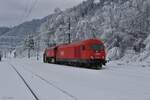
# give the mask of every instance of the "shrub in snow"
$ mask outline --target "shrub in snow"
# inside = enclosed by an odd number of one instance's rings
[[[111,49],[110,49],[107,54],[107,59],[110,60],[116,60],[121,58],[121,51],[119,47],[115,47]]]
[[[136,59],[139,61],[143,61],[147,59],[150,55],[150,52],[146,51],[144,52],[139,54],[139,57]]]
[[[144,40],[144,44],[146,45],[145,49],[147,50],[150,50],[150,34],[145,41]]]

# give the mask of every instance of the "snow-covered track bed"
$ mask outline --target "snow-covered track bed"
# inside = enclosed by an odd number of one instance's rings
[[[25,82],[26,81],[23,81],[21,77],[17,74],[10,64],[7,63],[9,62],[3,61],[1,62],[0,63],[0,100],[38,100],[38,99],[34,97],[34,96],[26,85]]]
[[[30,92],[33,96],[35,100],[39,100],[38,96],[36,95],[32,89],[28,84],[21,74],[20,73],[15,67],[15,65],[14,67],[11,63],[10,65],[14,70],[23,82],[26,86]]]
[[[41,76],[35,73],[32,73],[34,72],[27,70],[30,72],[35,76],[37,77],[46,83],[55,88],[61,92],[65,94],[74,100],[79,100],[77,98],[67,91],[65,89],[61,88],[53,83],[53,81],[47,80]]]
[[[70,93],[64,89],[59,87],[52,82],[54,81],[47,80],[45,79],[41,76],[33,72],[26,68],[27,66],[20,64],[19,65],[14,63],[11,63],[11,65],[13,68],[18,74],[21,78],[21,79],[25,81],[25,85],[26,83],[35,97],[36,99],[37,100],[50,100],[48,99],[57,100],[79,100],[75,97]],[[28,67],[30,67],[29,65]]]
[[[129,65],[123,64],[109,63],[101,70],[95,70],[80,68],[65,66],[63,65],[47,64],[40,62],[37,61],[24,59],[25,60],[12,60],[11,63],[16,66],[19,71],[23,73],[24,77],[32,87],[32,88],[41,99],[39,100],[47,100],[53,98],[53,100],[60,100],[57,98],[62,97],[61,100],[101,100],[99,99],[108,100],[149,100],[150,98],[150,86],[149,88],[150,80],[150,74],[149,67],[142,67],[138,65],[132,66],[134,65],[127,64]]]

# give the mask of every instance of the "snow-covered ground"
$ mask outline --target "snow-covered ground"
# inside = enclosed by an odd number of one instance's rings
[[[12,67],[13,65],[23,77],[32,90],[38,98],[40,100],[150,100],[150,62],[142,62],[130,63],[115,61],[110,62],[101,70],[95,70],[82,68],[70,67],[61,65],[47,64],[43,63],[40,61],[31,60],[23,59],[8,59],[0,63],[0,100],[34,100],[34,97]]]
[[[31,95],[29,90],[27,89],[25,85],[13,69],[8,63],[7,61],[2,61],[4,62],[0,62],[0,100],[32,100],[30,99],[35,100],[33,96]]]

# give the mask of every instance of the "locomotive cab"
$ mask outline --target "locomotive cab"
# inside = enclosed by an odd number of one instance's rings
[[[104,48],[105,48],[103,44],[92,44],[90,47],[93,52],[93,58],[96,59],[105,59],[105,53]]]
[[[100,66],[105,65],[106,62],[105,57],[106,59],[105,47],[103,43],[102,42],[102,41],[95,39],[90,39],[82,42],[84,43],[81,45],[81,58],[91,65],[97,66],[98,64]]]

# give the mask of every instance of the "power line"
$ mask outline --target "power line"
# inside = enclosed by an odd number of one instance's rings
[[[28,0],[27,1],[25,4],[24,10],[22,15],[21,16],[19,23],[22,22],[23,22],[23,21],[25,17],[28,12],[28,8],[30,3],[29,4]]]
[[[35,99],[35,100],[39,100],[38,96],[36,95],[29,85],[21,74],[11,63],[10,65],[20,78],[26,86]]]
[[[21,19],[20,22],[22,22],[26,20],[30,15],[38,2],[38,0],[33,0],[35,1],[31,2],[31,6],[30,7],[30,3],[27,3],[25,6],[24,14],[23,14]]]
[[[29,10],[28,11],[27,15],[24,17],[26,18],[30,17],[29,16],[32,12],[38,2],[38,0],[34,0],[34,1],[31,6]]]

